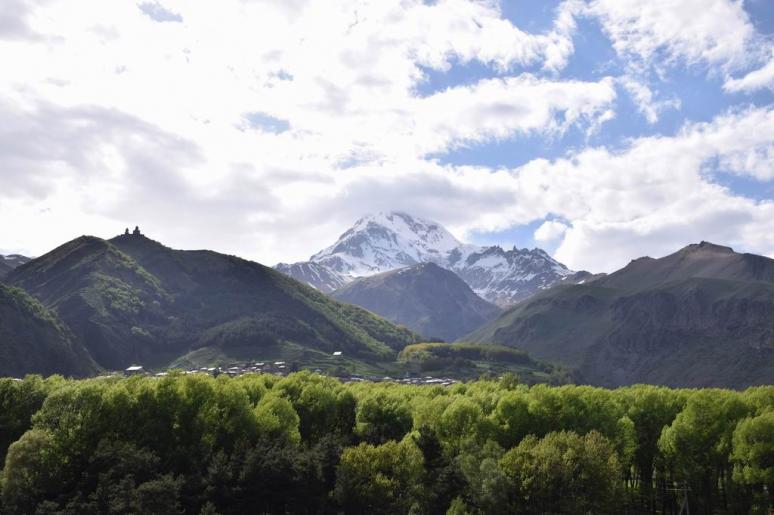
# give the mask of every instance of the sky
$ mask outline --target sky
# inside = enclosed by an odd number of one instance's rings
[[[643,255],[659,257],[702,239],[774,258],[774,3],[770,0],[292,0],[79,0],[3,0],[0,34],[0,253],[42,254],[82,233],[108,238],[138,224],[149,237],[179,249],[207,248],[271,264],[303,260],[331,243],[359,217],[375,211],[399,210],[440,222],[461,240],[477,244],[543,248],[573,269],[610,272]]]

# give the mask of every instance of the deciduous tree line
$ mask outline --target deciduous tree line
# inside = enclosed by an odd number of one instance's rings
[[[740,392],[724,390],[677,390],[647,385],[610,390],[583,386],[522,386],[512,377],[440,387],[371,383],[343,384],[334,379],[304,372],[283,378],[271,375],[247,375],[235,378],[174,374],[161,378],[66,380],[59,377],[0,380],[0,458],[5,459],[0,479],[0,514],[182,513],[292,513],[411,514],[669,513],[687,494],[692,513],[766,513],[774,483],[774,386],[759,387]]]

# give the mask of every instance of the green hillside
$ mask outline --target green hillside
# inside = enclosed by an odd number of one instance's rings
[[[74,342],[67,330],[55,316],[36,300],[18,288],[9,287],[0,283],[0,376],[21,377],[28,373],[35,372],[43,374],[85,375],[98,369],[87,353],[78,343]]]
[[[171,249],[141,235],[125,235],[107,241],[92,237],[82,237],[68,243],[16,270],[6,278],[9,282],[25,289],[58,314],[101,366],[119,370],[132,362],[149,366],[164,366],[182,356],[201,349],[217,349],[226,356],[235,348],[240,355],[257,357],[280,350],[287,346],[298,346],[326,353],[341,350],[354,357],[376,360],[393,359],[396,352],[417,339],[414,334],[360,308],[339,303],[269,268],[253,262],[209,251],[181,251]]]

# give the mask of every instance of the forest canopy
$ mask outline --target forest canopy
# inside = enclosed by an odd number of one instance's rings
[[[774,476],[774,387],[755,387],[741,392],[715,389],[677,390],[652,386],[634,386],[612,390],[583,386],[521,385],[513,377],[456,384],[450,387],[361,382],[346,384],[329,377],[303,372],[284,377],[254,374],[234,378],[175,373],[163,378],[142,377],[66,380],[58,376],[0,380],[1,513],[195,513],[410,513],[414,514],[605,513],[667,511],[688,500],[693,513],[745,513],[769,508]]]

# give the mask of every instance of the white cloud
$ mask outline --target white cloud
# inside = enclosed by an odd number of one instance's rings
[[[656,0],[645,2],[638,0],[591,0],[587,12],[598,17],[609,36],[617,53],[636,60],[643,66],[663,62],[669,64],[681,62],[687,65],[702,64],[730,69],[741,67],[748,64],[752,55],[751,42],[757,38],[755,30],[740,1],[728,0]]]
[[[564,220],[545,223],[534,233],[538,241],[560,241],[556,256],[572,268],[611,272],[640,255],[662,256],[692,242],[707,240],[774,257],[774,236],[769,229],[774,212],[774,201],[759,201],[742,197],[713,182],[715,175],[726,169],[726,164],[733,161],[736,171],[764,181],[768,177],[759,171],[774,169],[773,154],[760,151],[774,144],[774,109],[759,108],[726,113],[707,123],[689,124],[673,137],[654,136],[634,139],[625,147],[616,151],[602,147],[582,149],[560,160],[536,159],[519,168],[494,170],[483,167],[441,166],[428,162],[392,163],[358,169],[356,174],[338,177],[330,195],[296,210],[294,230],[305,235],[307,220],[326,220],[324,245],[364,212],[394,208],[408,210],[440,221],[461,238],[468,233],[497,231],[547,218]],[[755,153],[757,160],[737,158]]]
[[[595,83],[575,81],[551,81],[538,79],[527,74],[512,78],[484,80],[472,86],[451,89],[417,101],[415,112],[417,116],[415,124],[404,135],[419,146],[418,154],[443,151],[460,144],[507,138],[516,133],[541,132],[550,134],[562,132],[577,124],[592,125],[606,114],[616,97],[612,79],[607,78]]]
[[[603,148],[585,150],[566,160],[531,162],[518,172],[523,197],[538,197],[542,200],[535,219],[553,213],[572,223],[556,253],[559,259],[576,268],[610,271],[624,265],[631,258],[640,255],[663,255],[692,242],[710,240],[774,256],[774,238],[767,229],[774,214],[774,201],[758,201],[734,195],[731,191],[712,182],[712,175],[731,163],[736,171],[763,180],[769,179],[774,163],[774,109],[752,109],[719,116],[711,122],[689,125],[674,137],[653,137],[636,139],[624,150],[615,153]]]
[[[719,169],[763,180],[772,178],[772,113],[767,108],[730,113],[708,124],[690,125],[676,136],[633,139],[622,151],[581,147],[562,160],[535,160],[517,169],[443,165],[427,157],[455,148],[528,134],[554,136],[574,126],[592,132],[613,115],[617,79],[565,80],[559,75],[573,51],[572,37],[581,2],[565,2],[557,11],[552,30],[529,35],[501,17],[495,1],[445,0],[434,2],[227,0],[216,2],[168,0],[153,4],[183,20],[162,24],[139,9],[140,3],[83,0],[75,13],[70,2],[52,0],[38,4],[18,1],[19,13],[0,19],[0,120],[0,220],[22,221],[0,224],[0,246],[37,255],[84,231],[110,237],[128,225],[140,224],[151,236],[182,249],[208,247],[271,263],[301,259],[328,244],[360,214],[380,209],[402,209],[439,220],[461,236],[472,231],[493,231],[548,218],[568,221],[562,235],[556,221],[537,230],[536,237],[562,239],[558,255],[574,267],[606,271],[639,252],[658,253],[697,239],[718,239],[769,254],[774,250],[771,233],[763,229],[772,205],[738,197],[711,182]],[[750,25],[735,7],[713,1],[695,20],[680,9],[676,21],[665,20],[657,8],[636,2],[637,20],[612,3],[594,2],[620,53],[645,59],[664,54],[668,61],[707,62],[736,73]],[[502,76],[421,96],[417,93],[430,69],[439,70],[474,61],[496,69]],[[650,121],[669,105],[648,82],[636,79],[624,85]],[[659,2],[668,17],[675,4]],[[712,16],[728,17],[721,27]]]
[[[645,117],[648,122],[652,124],[658,121],[660,113],[667,109],[679,109],[681,104],[679,99],[674,98],[667,100],[656,100],[652,91],[648,86],[630,75],[625,75],[618,78],[617,80],[630,94],[638,109]]]
[[[561,222],[553,221],[544,221],[544,223],[535,231],[534,236],[535,240],[539,242],[549,243],[554,241],[563,236],[568,229],[568,226]]]
[[[727,79],[724,85],[724,89],[729,92],[750,92],[766,88],[770,90],[774,91],[774,48],[772,48],[772,54],[770,60],[760,68],[752,71],[740,78],[736,79],[731,78]]]
[[[21,2],[0,36],[0,59],[5,65],[0,81],[0,107],[5,122],[0,130],[0,157],[4,186],[0,192],[0,217],[26,220],[28,227],[44,227],[53,213],[59,223],[96,232],[113,220],[117,228],[147,220],[149,232],[179,247],[208,246],[270,262],[301,257],[329,231],[288,244],[288,229],[306,223],[304,212],[343,200],[369,180],[376,184],[404,174],[430,184],[446,172],[423,160],[425,154],[525,133],[558,133],[573,125],[594,126],[606,119],[616,92],[609,78],[594,82],[566,81],[519,73],[522,66],[541,68],[550,76],[565,65],[573,49],[573,2],[558,9],[553,29],[541,34],[528,34],[501,17],[497,2],[462,0],[388,2],[376,1],[256,1],[226,0],[217,3],[174,0],[109,3],[99,0],[84,0],[75,11],[69,2],[48,0],[41,2]],[[472,61],[481,62],[507,76],[420,97],[416,94],[428,68],[442,70]],[[21,242],[19,248],[39,255],[56,243],[47,231],[29,231],[15,223],[0,226],[0,242]]]

